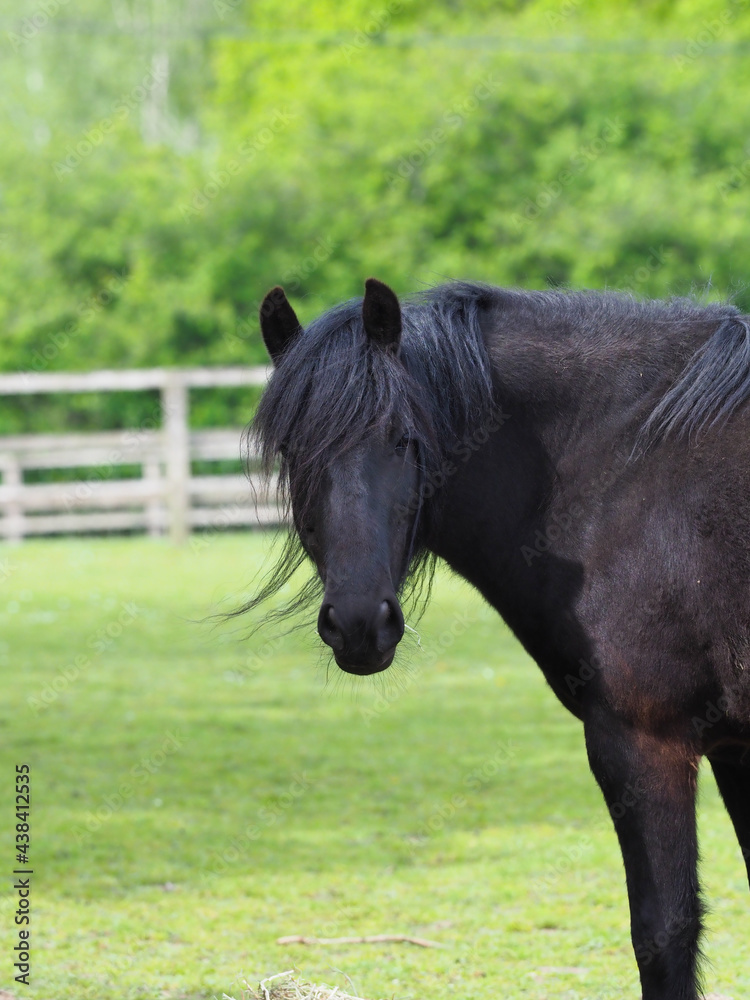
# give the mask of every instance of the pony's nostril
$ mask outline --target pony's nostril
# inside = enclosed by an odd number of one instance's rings
[[[321,609],[318,624],[318,630],[323,641],[335,650],[340,650],[344,644],[344,639],[339,620],[332,605],[324,605]]]
[[[403,622],[398,603],[388,600],[383,600],[379,606],[375,619],[376,645],[379,651],[384,652],[394,647],[400,640],[403,634]]]

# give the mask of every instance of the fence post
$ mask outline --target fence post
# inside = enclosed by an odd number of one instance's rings
[[[178,545],[186,541],[189,530],[189,520],[190,500],[189,496],[190,462],[188,412],[188,389],[180,372],[168,372],[162,395],[162,402],[164,417],[164,435],[165,461],[169,486],[170,534],[172,541]]]

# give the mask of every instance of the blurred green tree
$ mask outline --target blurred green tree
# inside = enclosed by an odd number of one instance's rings
[[[253,363],[265,360],[256,322],[257,305],[268,286],[282,282],[305,320],[338,300],[359,294],[364,278],[375,273],[403,294],[453,276],[535,288],[551,285],[623,288],[640,295],[730,296],[750,310],[745,263],[750,251],[745,215],[750,189],[750,110],[745,99],[749,72],[750,12],[742,2],[642,0],[624,9],[610,0],[440,3],[387,0],[285,4],[283,24],[272,1],[83,0],[75,6],[49,0],[2,19],[0,80],[6,112],[0,125],[0,370],[11,371],[133,366]],[[0,405],[0,430],[123,425],[150,411],[147,399],[117,397],[68,403],[58,400]],[[202,397],[193,417],[200,423],[244,422],[251,400],[246,393],[218,393]]]

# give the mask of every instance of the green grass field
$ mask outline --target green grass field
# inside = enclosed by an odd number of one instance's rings
[[[242,983],[295,967],[306,979],[334,984],[363,998],[564,999],[639,997],[620,857],[608,817],[587,766],[580,725],[562,709],[501,621],[464,585],[442,573],[417,638],[410,633],[400,663],[379,678],[353,679],[328,666],[311,628],[279,640],[268,630],[246,640],[247,622],[207,624],[205,617],[240,602],[261,563],[269,541],[262,534],[203,537],[181,551],[148,539],[33,542],[0,551],[0,665],[3,677],[0,857],[5,882],[0,908],[0,989],[49,1000],[241,997]],[[703,875],[712,909],[706,941],[708,990],[737,999],[750,996],[750,913],[741,856],[709,774],[703,770],[701,797]],[[32,783],[32,986],[13,983],[14,908],[12,795],[15,763],[30,763]],[[333,937],[379,933],[416,934],[444,945],[428,950],[408,944],[276,945],[281,935]]]

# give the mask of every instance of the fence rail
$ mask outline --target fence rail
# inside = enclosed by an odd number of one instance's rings
[[[240,459],[241,427],[191,431],[189,427],[189,389],[193,387],[263,385],[268,375],[265,367],[243,368],[158,369],[80,373],[22,373],[0,376],[0,395],[61,392],[161,390],[161,425],[155,428],[85,433],[0,436],[0,537],[13,542],[30,535],[128,530],[144,530],[152,534],[168,533],[180,543],[192,528],[273,524],[281,519],[274,480],[266,484],[258,476],[193,474],[192,463]],[[59,482],[30,482],[27,475],[35,470],[86,469],[85,478]],[[139,477],[125,477],[125,466],[140,468]]]

